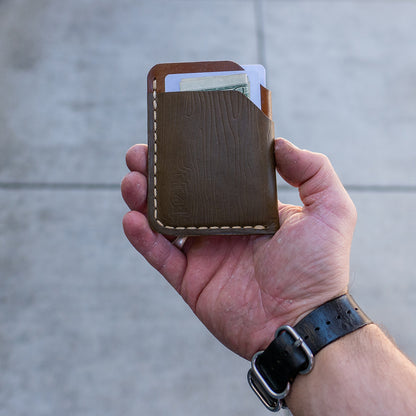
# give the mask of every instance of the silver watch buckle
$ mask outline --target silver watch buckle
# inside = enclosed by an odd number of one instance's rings
[[[308,346],[303,339],[294,328],[288,325],[284,325],[277,329],[275,336],[276,339],[279,336],[281,332],[287,332],[293,337],[294,341],[294,345],[296,348],[300,347],[303,351],[308,360],[308,366],[303,370],[298,373],[302,375],[308,374],[312,370],[314,363],[314,356],[312,352]]]
[[[278,412],[284,405],[284,399],[288,394],[290,390],[290,382],[288,382],[286,388],[281,392],[277,392],[272,389],[259,371],[256,363],[257,359],[264,351],[258,351],[253,357],[251,361],[251,368],[249,371],[247,376],[249,385],[267,409],[271,411]],[[278,328],[275,335],[275,339],[284,331],[290,334],[294,341],[294,345],[296,348],[300,347],[303,351],[308,360],[308,365],[305,370],[300,371],[299,374],[307,374],[312,370],[314,362],[314,356],[310,349],[302,338],[295,329],[288,325],[285,325]]]

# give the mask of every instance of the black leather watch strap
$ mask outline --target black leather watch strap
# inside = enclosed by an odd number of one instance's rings
[[[368,317],[359,307],[351,295],[347,294],[330,301],[322,305],[310,313],[299,322],[294,328],[307,344],[315,356],[323,347],[324,347],[338,339],[372,322]]]
[[[299,373],[305,374],[311,370],[313,363],[313,357],[324,347],[338,339],[372,322],[359,307],[350,294],[346,294],[327,302],[310,313],[293,327],[283,326],[276,333],[275,338],[265,351],[257,353],[252,359],[252,368],[249,372],[248,377],[250,385],[266,406],[271,410],[278,410],[280,406],[280,401],[287,395],[290,384]]]
[[[295,345],[293,337],[286,331],[282,331],[274,340],[263,353],[258,356],[257,363],[257,367],[264,378],[268,381],[271,388],[277,392],[282,392],[287,386],[287,382],[292,382],[298,373],[306,368],[308,364],[308,358],[302,349]]]

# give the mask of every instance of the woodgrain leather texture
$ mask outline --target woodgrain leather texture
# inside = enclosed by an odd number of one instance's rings
[[[274,123],[261,110],[239,91],[212,91],[164,92],[157,89],[157,80],[148,94],[148,143],[149,147],[148,172],[148,218],[152,229],[167,235],[265,234],[273,234],[279,226],[274,155]]]

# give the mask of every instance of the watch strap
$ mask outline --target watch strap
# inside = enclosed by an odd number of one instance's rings
[[[305,317],[294,327],[297,332],[307,344],[315,356],[321,349],[340,338],[370,323],[370,318],[363,312],[350,294],[345,294],[322,305],[310,313]]]
[[[306,369],[309,362],[307,354],[297,345],[293,337],[286,327],[282,327],[280,333],[263,353],[259,354],[257,361],[257,366],[264,379],[268,380],[270,386],[275,392],[283,392],[287,386],[288,382],[292,382],[298,373]]]
[[[275,337],[271,344],[263,351],[258,352],[252,359],[252,366],[248,374],[248,379],[250,385],[266,407],[270,410],[276,411],[280,409],[281,405],[289,391],[290,385],[298,374],[306,374],[312,369],[315,355],[323,348],[338,339],[372,322],[368,317],[359,307],[351,295],[346,294],[327,302],[308,314],[297,324],[293,328],[289,326],[283,326],[278,329]]]

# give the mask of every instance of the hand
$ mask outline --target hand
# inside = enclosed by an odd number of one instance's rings
[[[135,145],[126,154],[127,167],[132,171],[122,181],[122,194],[131,211],[124,216],[123,223],[125,233],[132,244],[171,284],[182,296],[199,318],[222,343],[238,354],[248,359],[257,351],[265,348],[273,339],[275,330],[280,326],[286,324],[294,325],[300,318],[326,301],[346,292],[349,279],[349,259],[351,242],[356,219],[355,207],[336,175],[328,159],[323,155],[299,149],[284,139],[277,139],[275,143],[275,156],[278,173],[292,186],[298,187],[303,207],[279,203],[280,229],[272,236],[217,236],[188,238],[181,251],[165,237],[150,230],[146,217],[147,179],[147,146]]]

